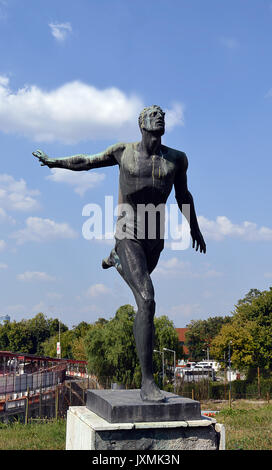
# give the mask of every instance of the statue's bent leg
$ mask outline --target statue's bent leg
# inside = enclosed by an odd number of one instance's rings
[[[155,312],[154,289],[148,270],[146,256],[143,248],[137,240],[125,239],[117,242],[116,251],[121,262],[122,268],[122,275],[134,294],[138,309],[133,328],[137,351],[141,367],[142,375],[142,379],[141,396],[143,400],[154,401],[160,401],[164,400],[164,396],[155,383],[153,375],[153,367],[152,360],[154,340],[154,322],[153,320]]]
[[[106,258],[102,260],[102,268],[104,269],[108,269],[111,267],[115,267],[121,276],[123,276],[122,268],[120,260],[114,248],[113,250],[112,248],[110,255]]]

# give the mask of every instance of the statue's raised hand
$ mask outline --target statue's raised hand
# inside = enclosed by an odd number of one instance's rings
[[[52,159],[50,159],[42,150],[38,150],[34,152],[31,153],[37,158],[38,158],[41,163],[41,166],[47,166],[51,168],[54,166]]]

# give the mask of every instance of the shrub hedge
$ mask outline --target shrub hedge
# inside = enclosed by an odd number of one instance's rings
[[[186,397],[193,397],[197,400],[217,399],[224,400],[229,399],[229,383],[208,382],[207,379],[199,382],[184,383],[180,382],[177,383],[176,393]],[[261,378],[259,387],[257,379],[253,382],[246,380],[236,380],[231,382],[231,395],[233,399],[247,399],[260,398],[267,399],[272,397],[272,378],[267,379]],[[172,388],[168,387],[167,387],[169,391],[173,391]]]

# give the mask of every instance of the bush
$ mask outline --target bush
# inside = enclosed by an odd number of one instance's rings
[[[232,398],[236,399],[247,398],[251,398],[255,397],[258,398],[259,394],[258,385],[258,381],[251,382],[247,380],[236,380],[231,383],[231,392]],[[227,399],[229,392],[229,383],[225,384],[219,383],[210,383],[210,399]],[[267,398],[267,394],[272,394],[272,378],[269,379],[261,379],[260,384],[260,397]]]

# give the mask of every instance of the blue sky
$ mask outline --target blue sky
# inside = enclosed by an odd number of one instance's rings
[[[271,172],[272,64],[272,0],[266,0],[167,0],[132,1],[124,0],[46,0],[0,0],[0,132],[1,152],[0,183],[0,314],[10,314],[12,319],[30,318],[40,311],[50,316],[59,316],[63,322],[71,326],[83,320],[93,322],[99,317],[111,318],[120,305],[135,302],[127,286],[114,270],[102,271],[100,262],[111,250],[111,242],[84,239],[82,235],[82,208],[89,203],[97,203],[103,208],[105,195],[112,195],[117,203],[118,168],[114,167],[81,173],[55,171],[38,165],[31,152],[40,147],[52,157],[97,152],[118,141],[135,141],[141,139],[137,124],[138,113],[145,105],[158,104],[166,110],[167,130],[162,143],[186,152],[189,160],[188,183],[194,198],[200,225],[207,244],[207,255],[201,255],[190,249],[175,252],[168,243],[153,277],[156,294],[157,315],[167,314],[178,327],[183,327],[193,319],[203,319],[216,315],[227,315],[250,288],[267,289],[272,283],[272,220],[270,204]],[[175,203],[172,193],[168,203]]]

